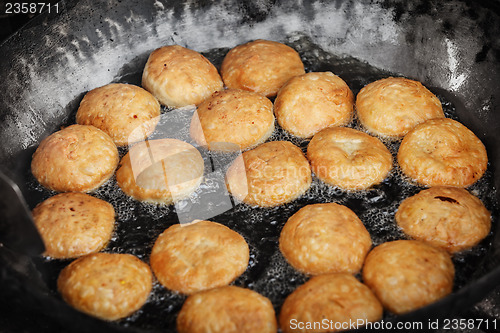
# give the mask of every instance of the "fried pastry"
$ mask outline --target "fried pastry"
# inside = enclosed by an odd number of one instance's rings
[[[107,202],[83,193],[70,192],[68,193],[61,193],[49,198],[36,206],[32,212],[33,219],[45,245],[45,256],[62,259],[73,258],[100,251],[110,240],[114,229],[115,213],[113,206]]]
[[[118,152],[116,146],[110,137],[103,131],[93,126],[83,125],[72,125],[50,135],[41,142],[33,156],[31,164],[31,170],[34,176],[44,187],[57,192],[89,192],[99,187],[112,176],[119,162]]]
[[[489,234],[491,226],[491,215],[480,200],[465,189],[450,187],[432,187],[404,200],[399,207],[395,216],[398,226],[413,239],[420,240],[453,253],[468,249],[476,245]]]
[[[226,286],[196,293],[188,297],[177,317],[177,329],[179,333],[199,333],[214,332],[237,333],[273,333],[277,332],[277,323],[273,306],[267,298],[249,289],[233,286]]]
[[[303,138],[309,138],[325,128],[335,126],[340,126],[348,124],[352,117],[354,101],[354,96],[347,84],[339,77],[330,72],[312,72],[291,78],[279,91],[274,104],[275,112],[277,120],[280,126],[295,136]]]
[[[161,104],[171,107],[181,107],[189,105],[197,105],[207,98],[213,93],[223,88],[223,82],[217,70],[213,64],[201,54],[197,52],[178,45],[171,45],[162,47],[155,50],[150,54],[144,69],[142,77],[142,86],[159,100]]]
[[[418,124],[430,119],[444,118],[444,114],[441,103],[438,98],[420,83],[421,82],[399,77],[389,77],[371,83],[365,86],[358,94],[356,100],[356,108],[358,117],[363,126],[371,133],[377,135],[397,138],[402,137]]]
[[[330,273],[349,273],[354,274],[360,271],[366,255],[371,247],[372,243],[369,233],[354,212],[344,206],[334,203],[306,205],[288,219],[281,232],[279,242],[280,250],[289,263],[298,270],[307,274],[316,275]]]
[[[204,290],[224,286],[229,284],[246,270],[249,260],[249,248],[243,237],[236,232],[221,224],[208,221],[196,221],[190,224],[175,224],[164,231],[155,242],[150,259],[150,263],[154,273],[161,284],[171,290],[186,294],[190,294]]]
[[[123,146],[144,140],[153,132],[159,120],[160,112],[160,105],[156,98],[147,91],[137,86],[129,84],[120,84],[116,83],[106,85],[89,91],[84,97],[79,106],[76,117],[76,123],[83,125],[92,125],[106,132],[113,140],[117,146]]]
[[[292,201],[307,191],[312,181],[309,163],[299,148],[288,141],[274,141],[263,144],[252,150],[245,152],[232,163],[227,172],[226,177],[227,188],[233,196],[239,200],[251,205],[266,207],[277,206]]]
[[[402,171],[410,178],[423,185],[430,186],[441,186],[468,187],[480,179],[487,169],[488,159],[485,147],[475,134],[462,124],[451,119],[440,119],[430,120],[417,126],[404,137],[399,149],[397,159]]]
[[[82,257],[74,261],[62,270],[57,281],[58,289],[65,301],[78,310],[104,320],[117,320],[128,316],[140,309],[147,300],[152,288],[152,274],[149,266],[133,255],[126,254],[97,253]]]
[[[204,162],[200,152],[190,144],[176,139],[160,139],[147,141],[135,144],[122,159],[120,166],[116,173],[116,181],[124,193],[140,201],[166,204],[170,204],[186,198],[197,189],[203,180]]]
[[[267,97],[271,97],[275,96],[280,88],[291,78],[305,73],[304,66],[298,53],[290,47],[281,43],[265,40],[256,40],[235,47],[228,52],[223,61],[221,68],[221,75],[225,85],[229,88],[239,89],[251,91],[262,94]]]
[[[339,330],[335,327],[349,327],[349,322],[357,322],[361,320],[368,322],[374,322],[382,318],[383,310],[382,306],[370,289],[350,274],[341,273],[339,274],[329,274],[316,276],[297,288],[293,293],[288,296],[283,304],[279,317],[280,328],[284,333],[299,332],[334,332]],[[304,329],[297,328],[300,322]],[[321,323],[319,327],[314,323]]]
[[[403,314],[433,303],[451,293],[453,286],[455,269],[449,254],[445,251],[415,240],[398,240],[384,243],[374,248],[367,256],[362,274],[364,283],[370,287],[386,309],[396,314]]]
[[[200,104],[192,118],[190,130],[191,136],[199,145],[208,145],[210,150],[217,150],[228,151],[240,149],[245,150],[254,147],[268,139],[274,129],[274,122],[273,105],[271,101],[265,97],[259,94],[247,91],[233,89],[229,89],[215,93],[209,98]]]
[[[350,190],[362,190],[370,187],[383,181],[387,176],[392,167],[392,156],[390,152],[380,140],[365,133],[350,128],[340,127],[331,127],[323,130],[314,136],[308,145],[307,156],[311,164],[312,170],[319,179],[331,185]]]

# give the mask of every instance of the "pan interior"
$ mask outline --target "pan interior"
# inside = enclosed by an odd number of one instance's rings
[[[412,1],[374,0],[252,1],[177,1],[161,0],[137,3],[132,0],[62,0],[60,13],[42,14],[0,46],[3,58],[0,64],[0,165],[19,184],[31,208],[53,194],[38,186],[28,170],[31,156],[41,139],[65,125],[72,124],[78,104],[87,91],[111,82],[138,83],[149,52],[162,45],[178,44],[205,53],[217,66],[229,48],[253,39],[268,39],[287,43],[299,52],[308,71],[331,71],[344,79],[356,94],[365,84],[390,75],[403,76],[421,81],[440,98],[448,117],[457,118],[473,131],[485,143],[491,163],[485,176],[471,189],[493,213],[493,233],[474,250],[454,257],[457,273],[455,292],[444,303],[422,309],[414,319],[447,314],[472,304],[488,293],[500,275],[500,235],[497,231],[498,203],[500,143],[500,118],[498,114],[500,63],[500,21],[498,4],[490,1]],[[406,183],[396,168],[387,181],[362,195],[340,191],[326,186],[315,179],[309,192],[297,201],[276,209],[257,209],[239,205],[213,218],[244,235],[250,244],[251,260],[248,270],[234,284],[250,287],[269,297],[278,311],[284,297],[307,278],[289,267],[280,255],[277,244],[279,233],[286,220],[303,205],[320,202],[339,202],[353,209],[367,226],[375,243],[403,237],[394,226],[394,210],[402,199],[417,192],[420,188]],[[70,262],[35,259],[38,272],[19,270],[32,262],[0,247],[0,260],[9,259],[7,265],[0,265],[0,272],[10,284],[9,290],[22,291],[14,296],[25,306],[37,303],[36,311],[72,326],[74,330],[92,331],[91,319],[72,312],[60,299],[55,286],[58,272]],[[154,238],[177,220],[174,208],[142,204],[124,196],[113,179],[93,195],[111,202],[117,211],[117,230],[106,251],[133,253],[147,262]],[[174,327],[175,315],[184,299],[155,284],[153,295],[142,311],[114,326],[120,332],[123,327],[165,330]],[[194,201],[207,196],[221,178],[214,174],[206,180]],[[270,140],[288,139],[304,149],[308,143],[289,136],[279,128]],[[168,117],[182,125],[188,117]],[[397,143],[386,143],[393,153],[397,151]],[[180,125],[179,138],[189,139]],[[221,168],[220,174],[232,157],[228,156]],[[13,273],[17,269],[25,280]],[[207,162],[211,156],[202,151]],[[163,110],[165,115],[173,110]]]
[[[333,202],[345,205],[353,210],[365,224],[375,245],[388,241],[406,238],[395,224],[394,214],[401,201],[423,189],[407,180],[396,165],[385,182],[366,191],[350,192],[329,186],[314,178],[312,185],[305,195],[293,202],[276,208],[256,208],[233,202],[234,207],[210,219],[227,226],[243,235],[250,247],[250,264],[245,273],[235,281],[235,285],[250,288],[269,298],[278,314],[285,297],[298,286],[306,281],[308,277],[296,271],[285,261],[278,248],[279,233],[289,217],[307,204]],[[117,224],[113,239],[103,251],[117,253],[132,253],[148,263],[151,249],[157,236],[171,225],[179,222],[175,207],[141,203],[126,196],[117,185],[115,179],[111,180],[92,194],[111,203],[117,212]],[[295,37],[284,41],[300,53],[307,71],[331,71],[344,79],[355,94],[365,85],[378,79],[398,75],[377,68],[354,58],[337,56],[325,51],[305,36]],[[132,327],[163,330],[174,330],[176,314],[182,305],[185,297],[167,290],[156,282],[151,297],[142,309],[130,317],[122,320],[119,324]],[[234,158],[235,154],[210,153],[199,147],[205,160],[206,176],[200,188],[192,197],[182,202],[176,207],[180,210],[198,205],[207,205],[205,209],[215,209],[220,202],[212,198],[224,186],[223,177],[226,169]],[[455,255],[453,259],[456,268],[455,291],[479,277],[492,240],[491,234],[474,249]],[[151,138],[176,138],[192,143],[188,130],[191,114],[188,110],[175,110],[163,108],[163,118]],[[469,190],[480,198],[492,213],[494,224],[499,217],[491,166],[485,176],[472,186]],[[60,271],[70,261],[36,259],[37,266],[54,296],[59,297],[56,288],[56,280]],[[28,197],[31,208],[44,199],[54,194],[38,185],[29,172],[29,164],[24,171],[28,181]],[[447,117],[458,120],[457,109],[446,90],[428,86],[440,99]],[[306,151],[309,140],[297,139],[278,127],[269,140],[289,140]],[[220,48],[203,52],[218,68],[229,48]],[[116,82],[140,84],[141,72],[129,72]],[[384,140],[395,158],[399,145],[399,141]],[[75,109],[67,122],[59,125],[64,126],[73,124]],[[358,129],[362,129],[355,118],[349,126]],[[218,161],[218,167],[213,170],[213,160]],[[121,149],[121,157],[126,153],[127,149]],[[138,64],[130,63],[131,69]],[[169,131],[163,130],[165,124]],[[385,319],[391,319],[387,313]]]

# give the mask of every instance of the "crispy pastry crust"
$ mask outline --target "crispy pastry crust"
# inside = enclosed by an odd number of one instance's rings
[[[106,132],[113,140],[117,146],[123,146],[146,139],[154,130],[159,120],[160,112],[160,105],[156,98],[147,91],[137,86],[126,84],[111,84],[91,90],[87,93],[81,102],[76,117],[76,123],[83,125],[92,125]]]
[[[229,89],[215,93],[209,98],[199,105],[196,112],[193,116],[190,129],[191,137],[200,145],[208,145],[210,150],[230,150],[239,149],[244,150],[255,147],[267,140],[274,130],[274,122],[273,105],[271,101],[265,97],[259,94],[241,90]]]
[[[57,281],[58,289],[65,301],[75,308],[90,315],[106,320],[117,320],[128,316],[139,309],[146,301],[152,288],[152,274],[149,266],[133,255],[125,254],[97,253],[82,257],[74,261],[62,270]]]
[[[279,318],[280,327],[284,333],[299,332],[325,332],[328,330],[314,329],[292,329],[292,320],[303,323],[322,322],[325,318],[328,322],[339,323],[349,323],[349,320],[356,322],[359,318],[371,322],[377,321],[382,318],[383,310],[382,306],[370,289],[351,275],[344,273],[338,274],[329,274],[316,276],[297,288],[293,293],[288,296],[283,304]],[[333,329],[327,332],[335,332],[334,325],[331,325]]]
[[[402,137],[418,124],[430,119],[441,118],[445,118],[440,100],[419,82],[399,77],[389,77],[371,83],[365,86],[358,94],[356,100],[356,108],[359,119],[365,128],[371,133],[382,136],[395,137]]]
[[[298,53],[289,46],[277,42],[265,40],[256,40],[235,47],[228,52],[223,61],[221,68],[221,74],[225,85],[229,88],[241,89],[256,92],[268,97],[275,96],[280,88],[291,78],[305,73],[303,64]]]
[[[453,253],[468,249],[476,245],[489,234],[491,226],[491,215],[480,200],[465,189],[449,187],[432,187],[404,200],[399,207],[395,216],[397,222],[404,232],[414,239],[423,241]]]
[[[58,192],[89,192],[99,187],[112,176],[117,166],[119,159],[117,148],[110,137],[104,132],[94,126],[82,125],[72,125],[50,135],[42,141],[32,157],[31,170],[36,179],[45,187]]]
[[[142,79],[142,86],[156,97],[160,103],[169,107],[181,107],[189,105],[197,105],[207,98],[213,93],[223,88],[223,82],[217,70],[213,64],[201,54],[195,51],[176,45],[162,47],[153,51],[150,55],[144,69]]]
[[[288,141],[274,141],[263,144],[252,150],[243,153],[229,168],[226,175],[226,182],[228,190],[239,200],[251,205],[266,207],[277,206],[292,201],[304,193],[309,187],[312,181],[309,163],[299,148]]]
[[[374,248],[367,256],[363,270],[363,282],[370,287],[386,309],[396,314],[403,314],[430,304],[449,294],[452,290],[455,270],[449,254],[445,251],[415,240],[400,240],[384,243]]]
[[[185,294],[190,294],[204,290],[227,285],[244,272],[248,266],[249,256],[249,247],[241,235],[221,224],[208,221],[198,221],[187,225],[177,224],[170,227],[161,234],[156,241],[152,250],[150,261],[151,266],[155,275],[161,284],[167,288]]]
[[[33,219],[37,228],[41,235],[45,245],[46,250],[43,255],[53,258],[73,258],[92,253],[97,252],[107,245],[111,238],[114,227],[115,217],[115,212],[111,204],[97,198],[81,193],[71,192],[69,193],[61,193],[49,198],[36,206],[32,212]]]
[[[354,212],[344,206],[334,203],[306,205],[288,219],[281,232],[279,242],[280,249],[287,261],[296,269],[305,273],[314,275],[330,273],[350,273],[354,274],[360,271],[366,255],[371,247],[372,243],[369,233]]]
[[[234,286],[227,286],[197,293],[188,297],[177,317],[177,329],[179,333],[195,333],[214,332],[237,333],[251,333],[255,332],[264,333],[273,333],[277,332],[277,323],[273,306],[267,298],[251,290]]]
[[[133,146],[120,162],[120,166],[116,173],[117,182],[124,193],[140,201],[166,204],[170,204],[186,198],[196,190],[203,180],[204,164],[203,158],[197,149],[188,143],[175,139],[158,139],[139,143]]]
[[[287,131],[298,137],[305,138],[309,138],[325,128],[329,127],[346,125],[352,119],[354,100],[354,96],[347,84],[339,77],[330,72],[313,72],[294,77],[287,82],[279,91],[274,104],[276,117],[279,124]]]
[[[417,126],[404,137],[398,152],[398,162],[403,172],[412,179],[423,185],[430,186],[445,186],[466,187],[471,185],[481,178],[487,168],[488,159],[485,147],[476,135],[462,124],[451,119],[440,119],[430,120]]]
[[[307,156],[310,161],[312,170],[318,178],[331,185],[350,190],[359,190],[366,189],[381,182],[385,179],[392,167],[392,155],[382,142],[377,138],[356,130],[350,128],[340,127],[331,127],[323,130],[314,136],[308,146],[307,152]]]

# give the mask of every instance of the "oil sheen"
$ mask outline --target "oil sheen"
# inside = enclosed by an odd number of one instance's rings
[[[256,208],[229,200],[223,195],[225,190],[224,172],[238,154],[211,153],[201,147],[199,149],[205,161],[205,180],[197,191],[189,198],[176,205],[166,206],[141,203],[126,196],[119,188],[114,177],[92,194],[111,203],[116,211],[116,227],[112,239],[104,250],[105,252],[130,253],[147,262],[153,245],[158,235],[171,225],[179,222],[176,211],[181,210],[189,211],[194,206],[202,207],[207,212],[217,213],[211,220],[221,223],[238,232],[246,239],[250,248],[250,262],[246,272],[235,281],[235,285],[251,288],[270,299],[278,313],[285,298],[298,286],[304,283],[308,277],[296,271],[285,261],[278,248],[279,234],[287,219],[301,208],[308,204],[334,202],[345,205],[356,213],[369,231],[374,245],[393,240],[406,238],[395,223],[394,215],[402,200],[419,192],[422,188],[408,180],[397,167],[396,156],[400,141],[382,140],[394,156],[394,166],[386,180],[371,189],[357,192],[350,192],[324,184],[315,177],[309,190],[300,198],[288,204],[273,208]],[[356,95],[364,85],[387,76],[404,76],[404,73],[390,73],[348,57],[341,57],[327,53],[306,38],[294,38],[284,42],[298,51],[305,65],[306,71],[330,71],[342,78]],[[175,317],[186,297],[172,292],[155,282],[152,294],[144,307],[130,317],[119,321],[119,325],[161,330],[175,330]],[[192,143],[189,134],[189,124],[194,110],[189,108],[177,110],[163,108],[161,120],[152,138],[175,138]],[[456,269],[455,291],[474,279],[480,267],[483,254],[488,251],[491,235],[473,249],[453,257]],[[480,198],[492,214],[494,225],[497,219],[496,192],[490,167],[482,179],[468,189]],[[57,296],[56,281],[60,271],[69,261],[38,259],[37,265],[46,282]],[[291,141],[305,152],[309,141],[297,138],[285,132],[278,125],[269,141],[282,140]],[[455,107],[442,89],[427,87],[436,94],[442,103],[446,116],[458,120]],[[29,189],[34,199],[41,200],[55,194],[41,187],[32,177]],[[214,49],[203,54],[219,68],[227,49]],[[130,73],[115,81],[140,85],[140,73]],[[349,127],[362,130],[357,120],[353,119]],[[120,150],[121,157],[127,152],[125,148]],[[30,202],[31,209],[39,202]]]

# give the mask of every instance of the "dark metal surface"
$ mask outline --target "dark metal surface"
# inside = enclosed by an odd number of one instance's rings
[[[31,256],[38,256],[42,254],[45,249],[43,242],[37,230],[31,217],[31,213],[17,185],[2,172],[0,172],[0,216],[2,216],[2,222],[0,225],[0,242],[6,247],[19,253]]]
[[[227,48],[257,38],[293,42],[305,36],[330,54],[354,57],[380,69],[420,80],[430,87],[441,87],[455,107],[458,117],[482,139],[488,150],[497,189],[500,181],[498,169],[500,165],[500,88],[499,84],[500,70],[500,12],[498,2],[448,1],[312,1],[258,1],[249,3],[234,1],[145,2],[141,1],[83,1],[62,1],[61,12],[38,16],[20,32],[0,46],[0,54],[5,55],[0,64],[0,132],[0,164],[9,170],[25,194],[32,193],[25,182],[30,176],[26,167],[38,142],[62,124],[72,122],[71,116],[86,91],[113,81],[119,81],[140,71],[150,51],[159,46],[175,43],[201,51],[217,48]],[[0,247],[0,293],[22,311],[48,317],[50,322],[75,331],[125,331],[138,330],[90,318],[66,306],[48,285],[40,268],[30,258]],[[468,311],[500,282],[500,234],[495,232],[488,250],[474,275],[474,280],[438,303],[393,320],[411,321],[448,316]],[[42,201],[35,197],[29,201]]]

